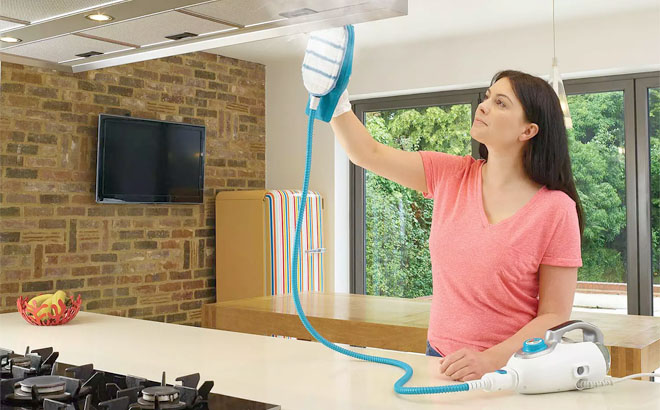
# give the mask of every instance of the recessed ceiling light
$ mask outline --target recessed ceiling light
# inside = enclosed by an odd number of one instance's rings
[[[12,37],[0,36],[0,41],[10,43],[17,43],[22,41],[21,39]]]
[[[88,19],[99,22],[104,22],[113,20],[114,18],[111,16],[99,13],[96,13],[84,16]]]

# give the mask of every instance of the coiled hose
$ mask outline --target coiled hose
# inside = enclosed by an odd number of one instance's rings
[[[303,324],[307,330],[316,340],[332,350],[357,359],[399,367],[405,371],[404,375],[394,383],[394,389],[396,393],[410,395],[445,393],[460,392],[483,387],[483,383],[479,380],[465,383],[443,386],[415,387],[404,387],[413,375],[413,368],[408,364],[398,360],[362,354],[343,348],[327,340],[312,327],[303,311],[299,298],[297,274],[298,268],[298,257],[301,245],[301,231],[303,220],[303,216],[307,200],[308,186],[311,167],[313,128],[316,109],[312,109],[310,113],[308,122],[306,152],[306,160],[301,202],[300,202],[294,240],[293,267],[292,272],[293,296],[297,312]]]

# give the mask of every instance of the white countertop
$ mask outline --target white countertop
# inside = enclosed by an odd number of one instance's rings
[[[629,380],[615,385],[591,390],[539,395],[521,395],[514,392],[491,393],[480,391],[405,397],[394,394],[393,383],[404,373],[399,368],[356,360],[337,353],[318,343],[252,335],[81,312],[74,320],[65,325],[50,327],[39,327],[28,324],[16,313],[0,314],[0,346],[22,354],[27,344],[34,349],[50,346],[60,352],[59,361],[79,365],[92,362],[97,369],[160,380],[162,371],[167,371],[167,382],[172,384],[177,376],[199,372],[202,379],[216,382],[212,392],[282,405],[282,410],[333,409],[431,409],[459,407],[463,409],[631,409],[660,410],[660,383]],[[414,369],[414,375],[407,386],[421,386],[455,384],[437,370],[437,359],[418,354],[371,349],[355,349],[361,352],[398,359],[409,363]]]

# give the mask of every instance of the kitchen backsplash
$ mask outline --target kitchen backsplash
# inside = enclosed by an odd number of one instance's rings
[[[83,294],[83,310],[160,321],[201,325],[201,304],[215,301],[215,233],[214,196],[220,190],[263,189],[265,185],[265,66],[207,53],[192,53],[183,55],[74,74],[53,71],[3,62],[1,66],[0,112],[0,312],[16,311],[16,298],[20,295],[34,295],[61,289],[71,294]],[[99,113],[105,113],[206,125],[206,157],[204,203],[200,205],[100,205],[95,203],[97,125]]]

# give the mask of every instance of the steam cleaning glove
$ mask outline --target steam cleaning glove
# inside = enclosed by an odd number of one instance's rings
[[[325,122],[330,122],[331,118],[351,110],[350,102],[348,99],[348,93],[346,88],[348,81],[348,77],[350,74],[350,64],[349,67],[349,72],[345,77],[344,85],[340,87],[339,80],[336,86],[331,92],[320,98],[319,104],[314,118]],[[306,115],[311,115],[310,104],[310,97],[308,97],[306,108]]]
[[[348,94],[344,95],[352,71],[353,45],[354,38],[353,27],[348,25],[349,35],[347,48],[342,65],[340,73],[334,88],[327,94],[321,97],[319,103],[318,107],[315,113],[315,119],[329,123],[333,116],[346,112],[336,113],[336,109],[339,109],[338,104],[341,104],[341,109],[345,111],[347,104],[350,111],[350,102],[348,102]],[[308,99],[305,111],[308,116],[311,114],[310,105],[311,96]]]
[[[351,106],[348,97],[348,93],[346,88],[348,81],[348,76],[347,74],[345,83],[342,87],[338,84],[331,92],[320,98],[319,104],[315,114],[315,119],[316,119],[326,122],[330,122],[331,118],[351,110]],[[306,115],[311,115],[310,104],[310,97],[308,97],[306,108]]]
[[[349,98],[348,90],[346,88],[342,93],[337,103],[336,107],[332,116],[333,118],[352,110],[351,104]]]

